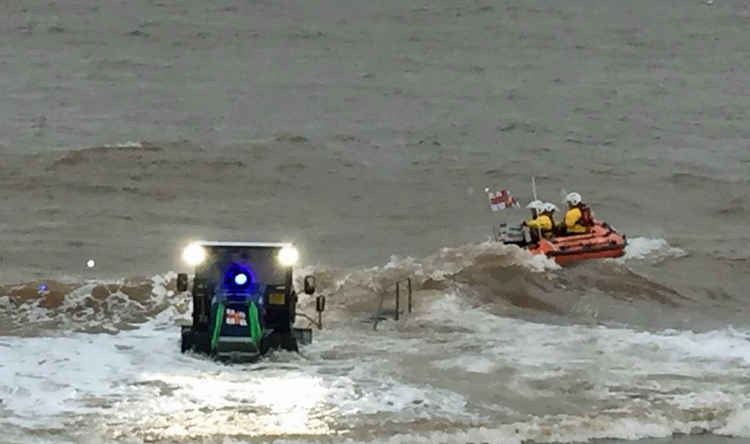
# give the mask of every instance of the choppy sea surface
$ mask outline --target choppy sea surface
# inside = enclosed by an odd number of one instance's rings
[[[745,443],[750,437],[750,325],[746,311],[750,281],[747,222],[750,206],[750,135],[746,126],[750,6],[744,1],[481,1],[217,1],[45,2],[34,0],[0,4],[0,359],[0,439],[10,443],[139,442],[621,442]],[[253,365],[229,366],[179,351],[179,321],[190,318],[189,300],[174,288],[181,248],[193,240],[294,241],[302,253],[295,278],[313,273],[328,301],[324,327],[300,354],[278,352]],[[521,221],[526,210],[489,211],[485,188],[508,189],[523,203],[531,199],[530,177],[535,176],[540,198],[561,205],[564,193],[577,190],[601,218],[629,236],[626,256],[564,268],[491,240],[492,224]],[[385,313],[393,312],[393,282],[412,278],[415,310],[397,322],[387,317],[374,328],[372,318],[383,298]],[[312,315],[315,301],[303,300],[300,309]]]

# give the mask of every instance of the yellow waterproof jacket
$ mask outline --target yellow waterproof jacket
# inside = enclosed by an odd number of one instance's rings
[[[540,229],[545,236],[554,235],[554,227],[552,219],[548,215],[542,214],[535,219],[531,219],[526,222],[526,225],[531,229]]]
[[[580,223],[582,216],[581,210],[577,207],[573,207],[566,212],[565,218],[566,232],[569,233],[587,233],[588,229],[582,225]]]

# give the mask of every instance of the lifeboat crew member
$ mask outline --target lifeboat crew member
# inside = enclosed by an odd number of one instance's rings
[[[526,208],[531,210],[531,218],[530,220],[536,219],[542,211],[543,209],[544,204],[542,201],[538,200],[533,200],[528,204]]]
[[[579,234],[588,233],[594,224],[590,209],[582,202],[582,198],[580,194],[573,191],[566,196],[566,200],[568,204],[568,209],[565,216],[565,230],[566,234]]]
[[[552,203],[548,202],[544,203],[543,214],[546,214],[550,220],[552,225],[552,229],[549,237],[552,237],[558,233],[560,227],[555,219],[554,214],[557,210],[557,206]]]
[[[526,208],[531,210],[531,218],[527,221],[522,222],[522,226],[528,226],[530,227],[529,223],[534,223],[539,217],[543,209],[544,203],[539,200],[533,200],[528,204]],[[533,243],[538,242],[538,230],[534,229],[535,230],[530,230],[531,238]]]
[[[530,228],[532,233],[540,231],[543,237],[549,238],[554,236],[554,223],[551,214],[545,204],[542,203],[538,209],[539,214],[537,218],[524,222]]]

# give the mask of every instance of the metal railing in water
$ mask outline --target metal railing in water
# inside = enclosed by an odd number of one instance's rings
[[[387,290],[391,288],[395,285],[395,309],[394,318],[397,322],[400,318],[401,310],[401,294],[402,284],[406,284],[407,304],[407,311],[410,315],[412,311],[412,282],[411,278],[407,278],[392,283],[383,289],[386,290],[382,293],[378,308],[374,317],[373,330],[376,330],[378,322],[386,319],[384,316],[383,305],[386,298],[389,294]]]

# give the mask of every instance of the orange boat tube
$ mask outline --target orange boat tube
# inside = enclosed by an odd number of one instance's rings
[[[533,254],[544,254],[560,265],[566,265],[584,260],[602,258],[615,258],[623,256],[627,241],[626,236],[619,233],[607,224],[600,221],[595,221],[594,225],[589,233],[557,237],[550,239],[542,239],[528,250]]]

